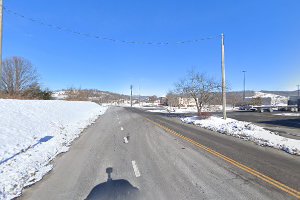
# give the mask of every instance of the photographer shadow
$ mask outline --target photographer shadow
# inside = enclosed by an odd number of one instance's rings
[[[135,187],[130,184],[130,182],[124,179],[113,180],[111,177],[112,171],[113,173],[113,168],[110,167],[106,169],[106,173],[108,174],[108,178],[106,182],[96,185],[91,191],[87,197],[86,200],[103,200],[101,199],[110,200],[126,200],[128,199],[137,200],[139,195],[139,189]]]

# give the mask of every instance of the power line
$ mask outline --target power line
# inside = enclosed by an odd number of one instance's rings
[[[97,39],[101,40],[105,40],[111,42],[119,43],[132,44],[153,45],[161,45],[180,44],[184,44],[197,43],[205,40],[209,40],[213,39],[220,38],[220,35],[209,37],[202,38],[198,39],[189,40],[185,40],[174,42],[166,41],[160,42],[144,41],[140,41],[116,39],[108,37],[105,37],[93,34],[76,31],[68,28],[49,23],[30,17],[24,15],[9,9],[3,6],[3,10],[9,14],[16,16],[40,25],[43,26],[55,29],[61,31],[66,32],[85,37]]]

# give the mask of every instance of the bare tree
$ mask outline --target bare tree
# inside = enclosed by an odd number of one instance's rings
[[[237,105],[241,105],[243,102],[243,94],[240,92],[228,92],[227,95],[227,103],[232,105],[232,107],[235,107]]]
[[[82,90],[80,87],[79,89],[73,88],[72,87],[70,88],[66,90],[65,89],[66,100],[73,101],[88,101],[90,96],[91,97],[93,96],[91,92],[88,90]]]
[[[204,74],[200,74],[200,73],[194,71],[190,71],[186,77],[186,78],[180,81],[175,85],[177,93],[183,95],[187,96],[194,99],[197,107],[198,115],[201,115],[202,107],[206,104],[210,104],[210,103],[216,96],[215,94],[220,91],[221,85],[221,84],[217,82],[212,78],[208,77]]]
[[[35,88],[39,88],[38,77],[38,75],[36,69],[32,66],[31,62],[21,57],[13,57],[4,60],[3,63],[2,81],[1,86],[2,90],[10,96],[20,96],[25,92],[31,90]]]
[[[158,99],[156,95],[153,95],[149,97],[149,102],[152,103],[153,103]]]
[[[172,107],[176,107],[179,106],[179,102],[178,95],[177,95],[173,92],[171,91],[167,93],[166,98],[167,98],[167,102],[168,106]]]
[[[257,98],[252,98],[251,103],[252,105],[261,106],[262,104],[262,98],[260,97],[255,97]]]

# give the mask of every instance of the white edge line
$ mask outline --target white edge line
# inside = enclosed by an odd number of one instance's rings
[[[132,163],[133,169],[136,177],[140,177],[141,175],[137,166],[136,161],[133,160]]]

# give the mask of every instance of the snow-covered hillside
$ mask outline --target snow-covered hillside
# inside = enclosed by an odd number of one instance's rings
[[[67,98],[67,95],[65,91],[57,91],[53,92],[51,96],[52,96],[53,99],[59,100],[63,100]]]
[[[287,105],[288,97],[278,95],[274,94],[259,92],[255,92],[255,95],[251,97],[246,97],[246,99],[251,100],[253,98],[261,98],[262,100],[262,104],[265,105]]]
[[[68,151],[70,143],[79,136],[83,129],[95,121],[99,115],[103,115],[107,108],[91,102],[46,101],[36,100],[0,100],[0,192],[0,199],[10,199],[19,195],[24,187],[33,183],[41,179],[43,175],[52,170],[52,165],[48,163],[57,155],[62,152]]]

